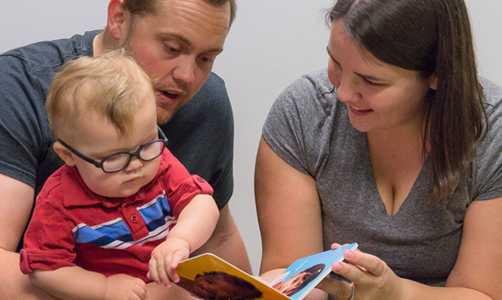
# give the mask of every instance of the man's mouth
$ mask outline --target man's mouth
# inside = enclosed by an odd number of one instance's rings
[[[162,90],[157,92],[157,99],[158,103],[162,105],[166,105],[170,106],[175,105],[175,104],[180,97],[181,93],[180,92],[176,92],[169,90]]]
[[[176,99],[179,95],[179,93],[175,93],[166,91],[161,91],[161,94],[171,99]]]

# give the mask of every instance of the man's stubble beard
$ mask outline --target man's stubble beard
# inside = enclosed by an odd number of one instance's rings
[[[185,97],[189,94],[189,89],[186,84],[167,85],[160,82],[160,79],[154,78],[147,74],[150,79],[152,87],[154,91],[157,111],[157,122],[159,125],[163,125],[169,122],[179,110],[191,100],[195,94],[191,96],[189,100],[184,100],[182,106],[178,105],[171,107],[172,111],[170,110],[166,110],[160,106],[161,105],[157,102],[157,98],[161,93],[161,91],[165,91],[171,88],[179,89],[183,90]],[[134,19],[123,43],[120,47],[124,49],[127,55],[133,58],[140,67],[146,72],[143,67],[139,58],[135,57],[131,44],[133,38],[134,28],[135,21],[134,23]],[[163,115],[159,114],[159,109],[164,111]]]

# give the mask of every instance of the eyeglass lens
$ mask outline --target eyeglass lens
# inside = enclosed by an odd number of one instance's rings
[[[134,155],[127,153],[118,153],[108,157],[102,161],[102,167],[105,172],[112,172],[120,170],[126,168],[130,160]],[[156,158],[161,154],[164,147],[164,141],[160,140],[156,140],[142,146],[138,151],[136,156],[140,159],[144,161],[148,161],[152,160]]]

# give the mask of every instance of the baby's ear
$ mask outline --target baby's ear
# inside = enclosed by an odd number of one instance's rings
[[[74,166],[75,164],[75,160],[73,156],[73,153],[69,150],[63,145],[58,141],[56,141],[53,146],[54,151],[58,154],[58,155],[65,163],[66,164],[70,166]]]

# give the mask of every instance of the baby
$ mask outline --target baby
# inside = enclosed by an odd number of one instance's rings
[[[206,181],[195,175],[191,175],[166,147],[167,139],[156,123],[156,102],[150,79],[133,60],[119,50],[96,57],[82,57],[67,64],[54,80],[49,90],[46,108],[56,141],[53,148],[66,164],[51,176],[38,196],[32,220],[27,230],[21,255],[21,271],[30,276],[32,282],[57,298],[112,299],[146,299],[146,283],[152,280],[170,287],[172,282],[180,281],[175,271],[179,262],[207,241],[215,228],[220,213],[212,196],[212,189]]]

